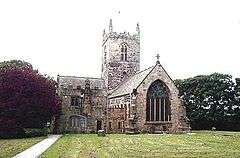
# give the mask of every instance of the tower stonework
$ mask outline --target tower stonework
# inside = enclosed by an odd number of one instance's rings
[[[103,33],[102,54],[102,78],[104,79],[105,85],[108,89],[109,90],[111,90],[115,88],[122,82],[131,76],[135,75],[140,69],[140,33],[139,24],[137,24],[135,33],[131,34],[129,32],[125,32],[119,33],[113,31],[113,29],[112,20],[110,20],[109,26],[109,30],[106,34],[105,29]]]

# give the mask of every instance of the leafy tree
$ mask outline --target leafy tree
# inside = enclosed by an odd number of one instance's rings
[[[182,97],[185,104],[186,105],[187,115],[190,120],[191,126],[194,129],[210,129],[215,126],[219,130],[240,130],[240,128],[236,121],[239,121],[236,114],[239,109],[239,105],[237,101],[236,85],[233,81],[230,75],[215,73],[214,74],[202,76],[198,76],[190,78],[183,80],[176,80],[175,82],[180,91],[180,96]]]
[[[42,75],[38,73],[38,71],[33,69],[31,64],[23,61],[18,61],[17,60],[0,63],[0,123],[0,137],[17,136],[15,135],[23,134],[23,128],[43,128],[46,124],[53,116],[58,114],[60,109],[59,108],[60,103],[56,92],[57,84],[54,80],[48,77]]]
[[[240,78],[236,78],[236,90],[238,94],[239,96],[240,94]]]
[[[238,126],[239,125],[240,127],[240,122],[239,124],[240,120],[240,78],[236,78],[236,105],[237,105],[234,110],[234,115],[235,113],[234,118],[234,122],[236,122]]]
[[[19,60],[11,60],[9,61],[4,61],[0,63],[0,69],[6,69],[15,68],[24,69],[28,69],[33,70],[33,68],[31,64],[27,62]]]

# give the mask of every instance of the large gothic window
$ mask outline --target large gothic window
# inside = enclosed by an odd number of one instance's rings
[[[125,43],[121,44],[121,61],[127,61],[127,45],[128,44]]]
[[[155,80],[150,86],[147,93],[146,108],[146,121],[149,122],[163,122],[171,121],[171,115],[170,102],[168,93],[168,89],[164,83],[159,80]]]

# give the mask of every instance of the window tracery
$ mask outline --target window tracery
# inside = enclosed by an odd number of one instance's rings
[[[147,93],[146,108],[146,120],[147,122],[166,121],[171,121],[171,117],[170,102],[168,92],[168,90],[165,84],[159,80],[155,80],[150,86]]]

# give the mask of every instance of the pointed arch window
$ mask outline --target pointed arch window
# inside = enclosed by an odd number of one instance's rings
[[[127,49],[127,45],[128,44],[124,43],[122,44],[121,45],[121,61],[127,61],[127,53],[128,49],[127,51],[128,47]]]
[[[146,121],[149,122],[166,122],[171,121],[171,115],[170,102],[168,93],[168,89],[166,85],[161,81],[159,80],[155,80],[150,86],[147,93],[146,108]]]

